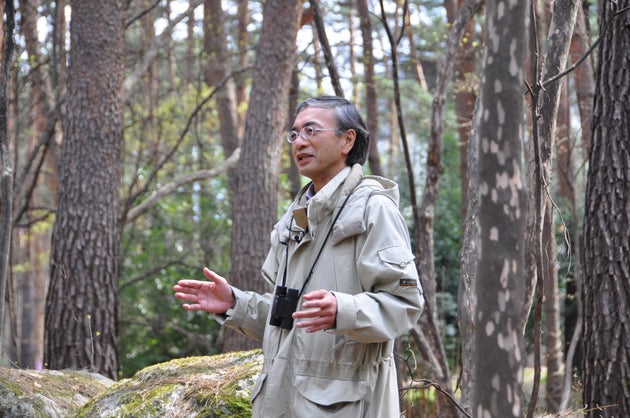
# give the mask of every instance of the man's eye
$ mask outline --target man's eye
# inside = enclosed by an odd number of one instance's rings
[[[310,126],[306,126],[305,128],[304,126],[304,132],[306,135],[310,137],[311,136],[314,134],[315,130],[314,128]]]

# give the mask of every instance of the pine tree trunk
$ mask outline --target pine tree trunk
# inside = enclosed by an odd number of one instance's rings
[[[120,232],[119,213],[120,163],[123,134],[122,87],[124,65],[123,20],[122,6],[118,0],[107,0],[98,2],[72,1],[71,45],[68,89],[66,100],[67,111],[63,120],[64,138],[61,151],[60,174],[56,219],[53,229],[51,264],[51,280],[46,305],[45,340],[45,365],[52,369],[88,369],[114,379],[118,378],[117,333],[118,282],[120,266]]]
[[[630,392],[627,387],[630,380],[630,268],[630,141],[630,0],[608,1],[602,3],[600,33],[603,38],[599,50],[597,74],[585,209],[584,242],[584,283],[583,288],[584,350],[583,403],[588,406],[587,417],[630,417]]]
[[[285,2],[281,0],[270,0],[265,4],[263,25],[254,67],[253,82],[246,122],[242,153],[238,166],[238,184],[234,195],[232,237],[232,248],[230,282],[238,288],[261,292],[270,291],[260,276],[260,270],[269,247],[269,233],[277,219],[277,196],[282,138],[287,116],[289,83],[294,66],[297,33],[301,10],[301,2]],[[258,343],[228,329],[225,337],[224,351],[233,351],[256,347]]]

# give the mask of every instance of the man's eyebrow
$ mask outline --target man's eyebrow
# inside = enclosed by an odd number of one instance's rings
[[[318,122],[314,121],[306,121],[302,127],[303,128],[307,126],[321,126]],[[295,125],[294,125],[288,130],[292,131],[291,130],[297,131],[297,129]]]

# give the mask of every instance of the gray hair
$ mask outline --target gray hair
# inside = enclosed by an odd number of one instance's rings
[[[334,110],[337,126],[337,134],[340,135],[352,128],[356,133],[356,138],[353,146],[346,158],[346,165],[351,166],[356,163],[363,165],[366,160],[369,148],[370,135],[367,127],[357,108],[350,102],[344,98],[335,96],[319,96],[321,97],[310,98],[301,103],[297,108],[296,115],[308,107],[327,108],[331,108]]]

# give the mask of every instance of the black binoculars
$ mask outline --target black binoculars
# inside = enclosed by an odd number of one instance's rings
[[[269,325],[278,326],[284,329],[290,330],[293,325],[293,320],[292,315],[296,310],[299,297],[299,293],[298,289],[288,288],[284,286],[276,286]]]

